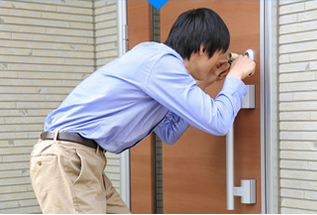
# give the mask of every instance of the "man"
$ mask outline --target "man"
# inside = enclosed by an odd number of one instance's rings
[[[45,122],[45,132],[41,134],[40,140],[34,147],[31,158],[31,179],[37,198],[44,213],[131,213],[128,209],[104,173],[106,163],[105,150],[117,154],[132,147],[153,131],[167,144],[174,144],[190,125],[214,135],[225,135],[231,126],[236,115],[240,108],[242,98],[247,91],[242,79],[253,74],[255,69],[255,63],[245,56],[239,56],[232,64],[230,70],[227,61],[218,61],[219,56],[227,51],[230,40],[229,31],[220,17],[213,10],[202,8],[195,10],[191,10],[180,15],[174,24],[168,37],[164,44],[149,42],[139,44],[123,56],[100,68],[77,86],[54,112],[49,114]],[[226,78],[223,88],[214,101],[203,90],[214,82]]]

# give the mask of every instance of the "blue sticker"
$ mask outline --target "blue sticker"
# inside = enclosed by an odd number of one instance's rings
[[[158,10],[169,0],[147,0]]]

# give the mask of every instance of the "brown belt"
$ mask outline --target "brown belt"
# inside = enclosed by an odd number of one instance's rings
[[[59,140],[64,141],[68,141],[77,143],[90,147],[97,149],[98,144],[93,140],[87,139],[76,133],[67,132],[59,131],[56,139]],[[52,131],[49,131],[41,133],[40,138],[43,140],[53,140],[56,132]]]

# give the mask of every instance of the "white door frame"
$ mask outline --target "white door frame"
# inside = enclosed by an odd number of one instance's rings
[[[278,99],[277,82],[277,25],[277,1],[264,1],[260,0],[260,43],[261,57],[260,62],[261,66],[260,70],[261,82],[261,142],[261,196],[262,214],[275,214],[279,213],[279,180],[278,151],[279,153],[278,144],[278,108],[277,104]]]
[[[119,57],[128,51],[128,45],[127,12],[127,0],[117,0],[117,20],[118,50],[118,57]],[[120,193],[121,197],[131,211],[131,205],[130,182],[130,150],[127,150],[120,154]]]

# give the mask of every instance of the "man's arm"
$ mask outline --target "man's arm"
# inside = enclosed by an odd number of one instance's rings
[[[160,138],[162,141],[168,144],[174,144],[182,135],[187,129],[190,125],[186,121],[175,114],[172,112],[170,110],[163,120],[157,127],[154,131]],[[203,81],[195,80],[198,87],[199,87],[204,90],[207,87],[211,85],[215,81],[219,81],[223,80],[226,76],[228,74],[230,65],[229,64],[227,60],[221,60],[216,63],[216,64],[210,71],[206,77]]]
[[[241,106],[242,97],[247,93],[247,89],[242,81],[232,77],[226,79],[222,90],[214,100],[197,86],[195,81],[188,73],[182,60],[173,55],[168,54],[162,57],[154,64],[150,74],[145,83],[145,93],[146,93],[155,100],[191,125],[199,129],[214,135],[225,135],[230,128],[235,117]]]
[[[221,60],[216,63],[214,67],[213,66],[203,81],[195,80],[198,87],[200,87],[203,91],[207,87],[211,85],[215,81],[220,81],[224,79],[228,75],[229,71],[231,72],[230,79],[229,83],[233,81],[238,81],[233,79],[233,77],[241,80],[247,76],[243,74],[250,74],[249,70],[255,67],[255,64],[246,58],[241,56],[240,56],[239,60],[232,66],[234,70],[229,70],[230,66],[226,60]],[[181,136],[185,132],[189,126],[189,123],[188,123],[177,115],[170,111],[168,113],[161,123],[157,127],[154,131],[165,143],[170,144],[174,144]],[[225,84],[228,85],[228,80]]]
[[[167,144],[174,144],[182,135],[187,129],[189,127],[189,123],[188,123],[175,114],[173,112],[169,111],[161,123],[155,128],[154,132],[159,136],[161,140]]]
[[[231,68],[227,60],[219,60],[214,67],[213,66],[207,75],[206,75],[205,79],[201,81],[197,80],[196,81],[198,87],[200,87],[203,91],[207,87],[211,85],[214,81],[220,81],[224,79],[226,77],[234,77],[240,79],[238,80],[243,80],[244,78],[249,77],[253,75],[255,71],[255,62],[250,59],[246,56],[239,55],[234,62],[233,61]]]

